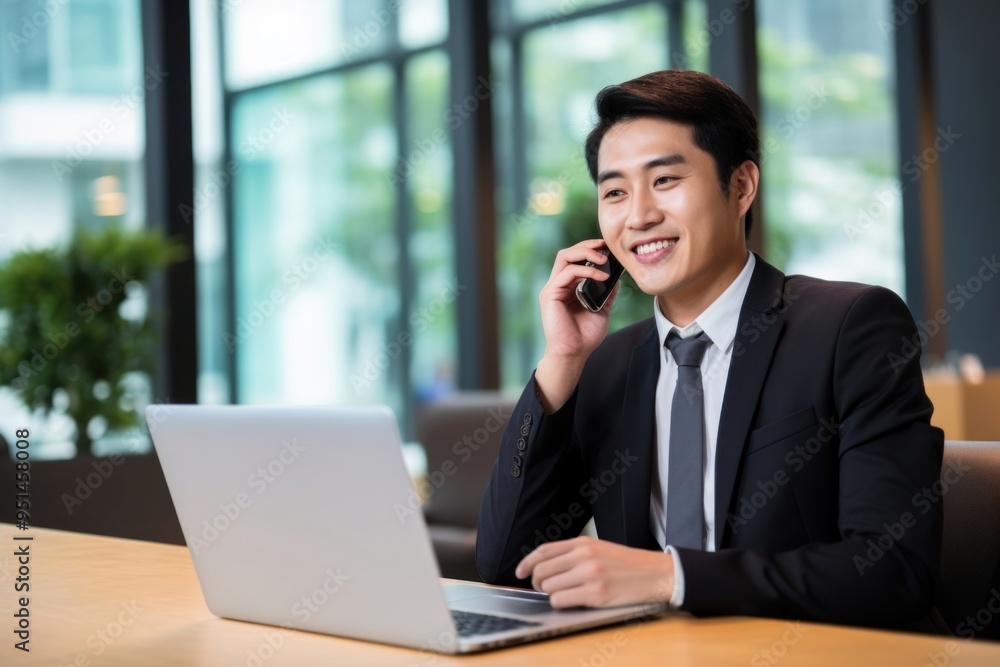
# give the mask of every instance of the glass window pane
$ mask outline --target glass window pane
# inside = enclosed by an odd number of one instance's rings
[[[7,45],[0,50],[0,92],[20,90],[48,90],[50,86],[50,61],[51,17],[32,0],[10,0],[0,3],[0,34],[4,35]]]
[[[255,0],[221,0],[225,45],[226,83],[231,88],[246,87],[381,54],[394,43],[399,19],[397,15],[399,5],[381,0]]]
[[[671,55],[671,63],[673,67],[708,72],[709,53],[713,36],[708,26],[709,22],[707,7],[705,0],[685,0],[683,4],[683,14],[684,30],[683,48],[679,56],[674,49]]]
[[[565,245],[600,235],[596,214],[596,193],[583,161],[583,142],[592,125],[593,97],[601,88],[667,66],[666,17],[660,5],[649,5],[587,19],[575,20],[534,30],[525,36],[523,48],[524,92],[524,121],[527,173],[519,174],[505,165],[511,158],[506,145],[518,141],[506,113],[498,118],[498,140],[502,177],[515,178],[515,183],[504,183],[498,199],[499,273],[502,379],[505,388],[520,387],[540,357],[544,346],[536,298],[548,277],[555,252]],[[623,290],[612,326],[637,319],[632,313],[648,316],[651,306],[648,299],[631,297],[634,290]],[[501,89],[496,104],[510,104],[510,97]],[[511,80],[502,68],[498,80]]]
[[[62,74],[54,74],[54,81],[63,88],[77,92],[116,92],[128,87],[132,79],[132,64],[126,57],[141,52],[139,42],[140,35],[127,28],[139,24],[139,8],[137,3],[114,0],[75,0],[66,4],[66,12],[53,12],[53,37],[63,37],[53,40],[54,54]],[[109,35],[119,35],[119,39],[109,38]],[[141,93],[136,93],[141,104]]]
[[[120,53],[121,45],[119,41],[105,39],[105,32],[109,26],[114,26],[118,19],[118,14],[110,3],[82,0],[76,0],[69,8],[73,15],[70,24],[70,49],[76,66],[84,68],[113,68],[121,61]]]
[[[547,19],[551,24],[565,19],[569,15],[581,9],[608,3],[608,0],[512,0],[512,7],[514,11],[514,16],[517,20],[524,21],[536,20],[542,18]]]
[[[411,233],[408,241],[415,282],[413,302],[403,328],[412,331],[411,390],[418,403],[429,402],[454,390],[456,370],[456,334],[455,305],[458,298],[471,298],[455,280],[454,241],[451,217],[452,195],[452,173],[451,128],[448,122],[449,67],[446,54],[437,51],[411,60],[406,71],[408,129],[410,150],[400,164],[408,172],[407,183],[411,205]]]
[[[400,44],[405,48],[417,48],[441,42],[447,37],[448,29],[448,9],[446,0],[407,0],[400,5]]]
[[[399,369],[387,353],[399,327],[398,262],[399,253],[394,230],[394,197],[390,178],[396,155],[391,109],[392,74],[387,66],[377,65],[337,76],[325,76],[241,96],[235,107],[231,140],[237,163],[234,172],[235,202],[236,324],[225,340],[236,353],[240,401],[262,403],[386,403],[400,409]]]
[[[133,230],[145,226],[144,76],[139,0],[85,0],[49,3],[26,0],[0,2],[0,28],[5,39],[0,54],[0,231],[0,264],[22,251],[66,247],[78,228],[96,231],[113,223]],[[69,315],[55,308],[54,321],[33,320],[41,334],[66,343],[46,365],[68,375],[53,398],[55,404],[46,417],[28,408],[10,385],[0,387],[0,432],[11,442],[14,428],[28,427],[33,432],[33,456],[48,458],[73,456],[76,433],[66,386],[80,391],[89,371],[99,378],[110,378],[109,364],[93,341],[104,341],[122,326],[121,312],[76,310],[71,306]],[[120,432],[104,428],[96,418],[91,427],[95,454],[123,448]],[[94,276],[76,276],[66,291],[69,305],[94,296],[85,279]],[[143,374],[129,374],[133,392],[128,399],[146,400],[153,383]],[[113,396],[104,383],[99,389],[96,382],[82,389],[96,395]],[[134,453],[150,444],[133,438],[123,446]],[[133,291],[135,312],[146,309],[145,297]],[[105,402],[95,409],[92,403],[87,414],[108,413]],[[5,314],[0,310],[0,339],[4,340]],[[60,276],[51,276],[53,292],[60,287]],[[83,358],[83,373],[71,359]]]
[[[225,163],[221,75],[219,68],[219,57],[217,4],[191,0],[190,4],[192,31],[192,95],[193,143],[195,166],[195,193],[192,214],[195,218],[195,257],[197,265],[198,311],[198,402],[213,404],[229,402],[231,394],[228,371],[232,358],[225,345],[224,336],[228,323],[226,263],[228,248],[225,230],[225,208],[227,188],[231,186],[232,170]]]
[[[762,184],[767,258],[787,272],[881,284],[903,295],[902,219],[899,186],[893,41],[881,33],[878,25],[891,21],[889,1],[847,0],[838,3],[788,2],[784,0],[758,0],[762,147]]]

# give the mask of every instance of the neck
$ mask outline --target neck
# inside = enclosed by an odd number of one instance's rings
[[[712,275],[708,280],[668,293],[658,295],[657,300],[661,313],[676,326],[682,328],[687,326],[709,307],[737,278],[747,262],[747,255],[745,250],[742,255],[727,262],[723,270]]]

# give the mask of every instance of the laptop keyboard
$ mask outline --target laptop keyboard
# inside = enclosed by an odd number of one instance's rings
[[[540,623],[477,613],[451,610],[459,637],[467,637],[490,634],[525,627],[540,626]]]

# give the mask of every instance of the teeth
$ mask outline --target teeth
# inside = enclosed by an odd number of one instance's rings
[[[636,252],[638,255],[642,255],[650,253],[660,249],[674,245],[676,240],[665,241],[662,240],[640,245],[636,248]]]

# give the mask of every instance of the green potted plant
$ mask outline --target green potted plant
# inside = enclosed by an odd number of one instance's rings
[[[155,318],[147,312],[149,282],[154,273],[185,257],[185,249],[155,229],[125,230],[114,224],[93,232],[80,228],[66,247],[23,250],[12,255],[0,266],[0,383],[10,386],[30,409],[48,414],[57,406],[76,424],[77,455],[89,454],[96,431],[122,429],[138,423],[134,390],[127,381],[140,373],[151,374],[155,362],[156,340]]]

